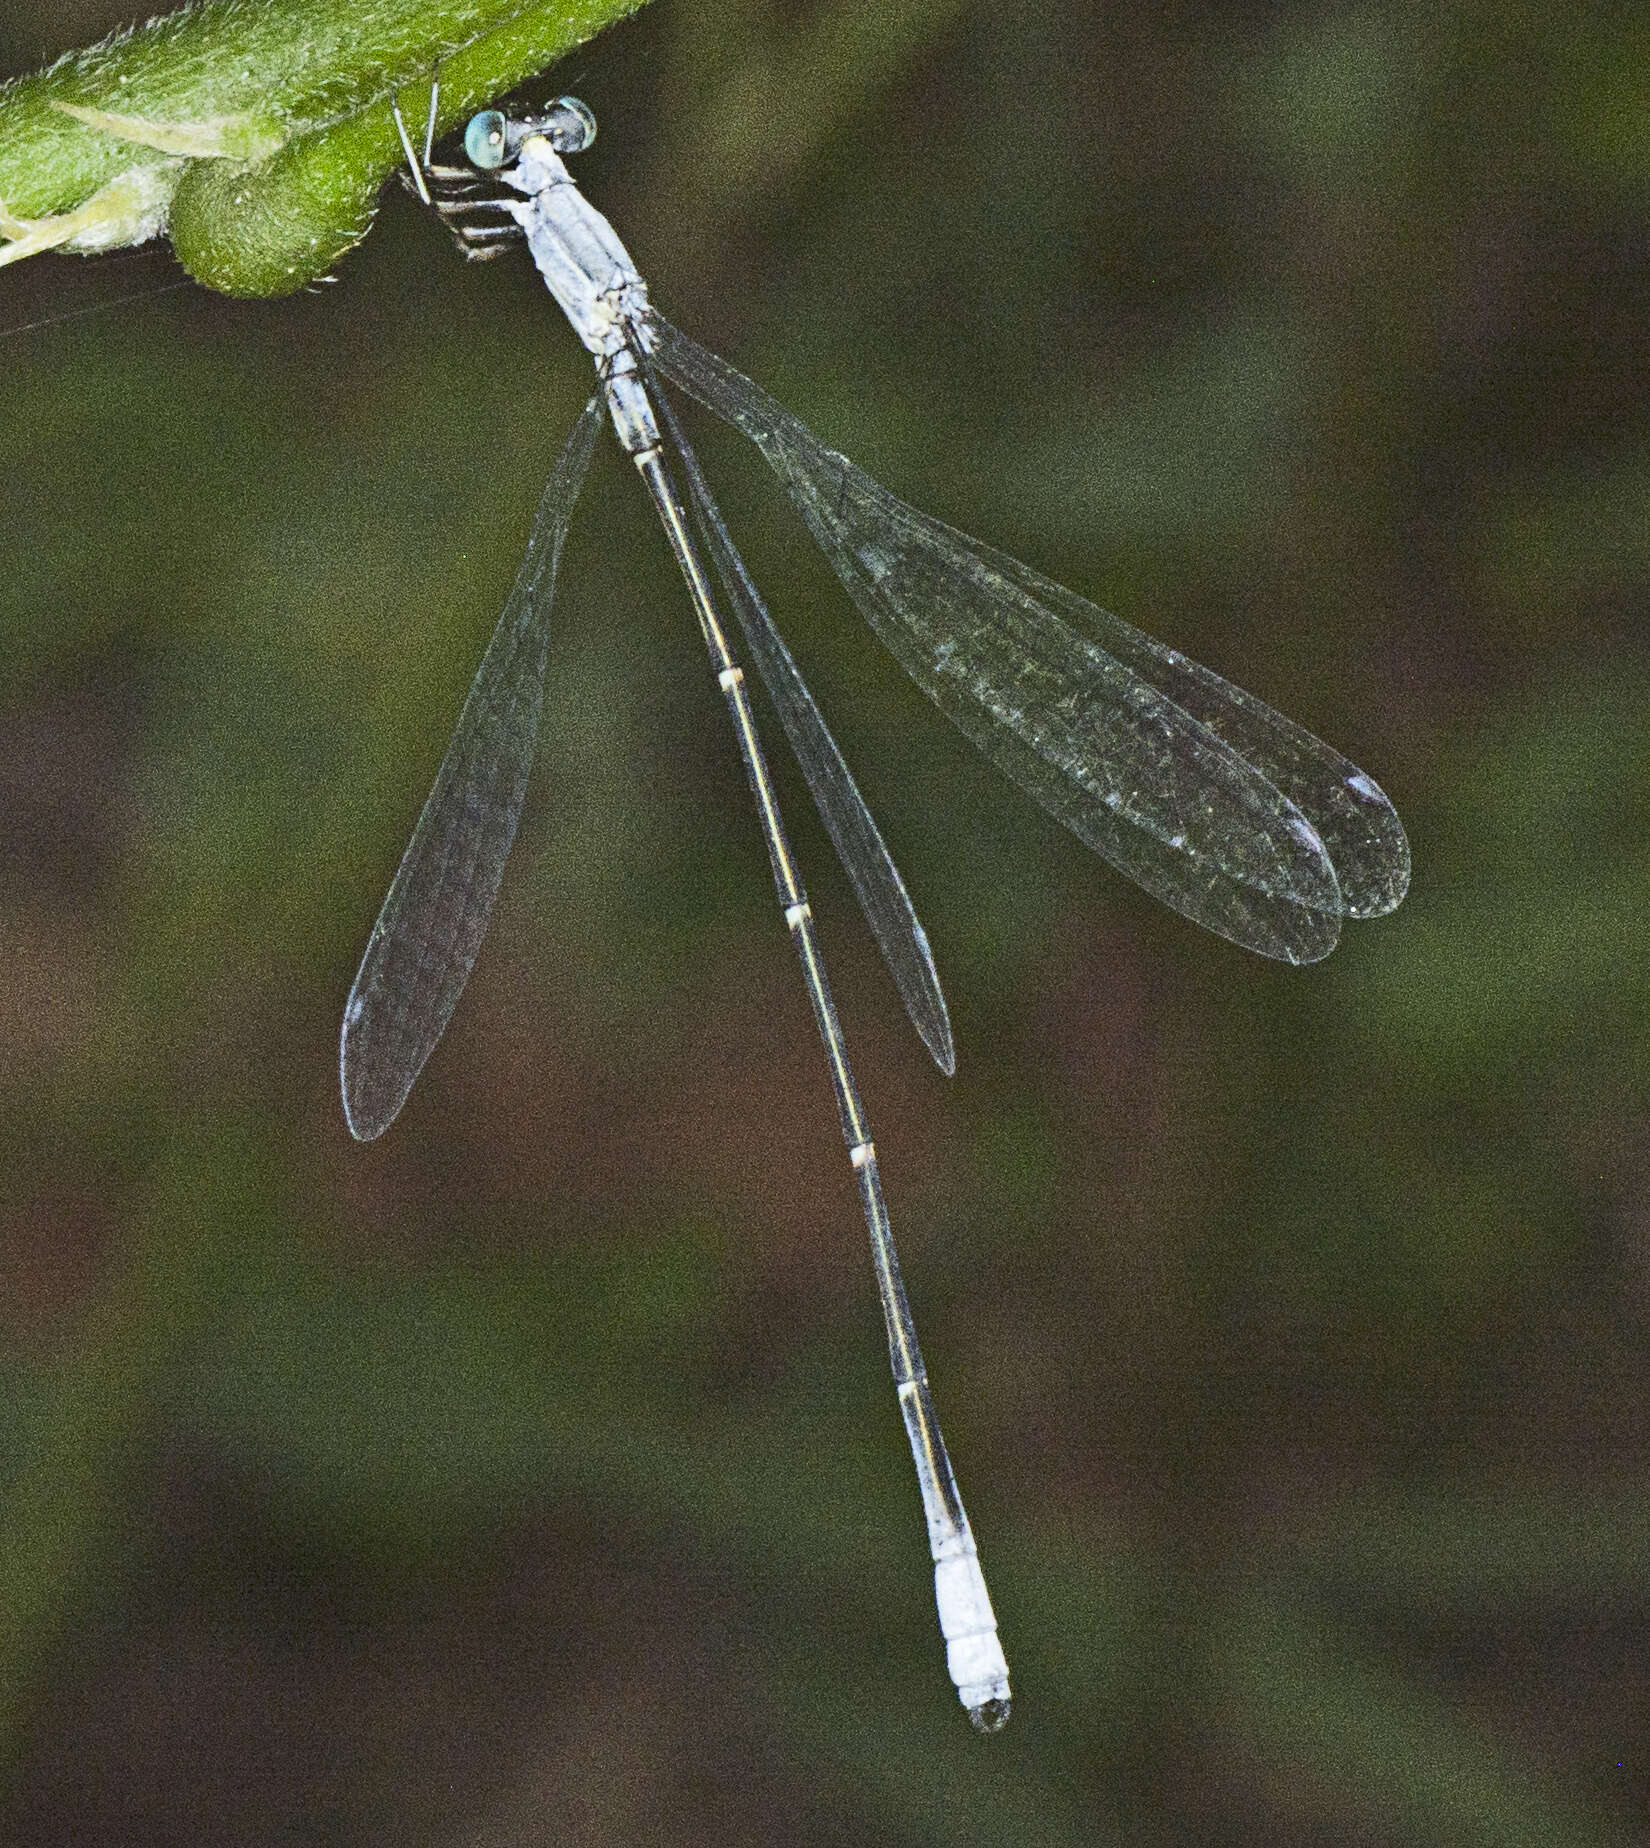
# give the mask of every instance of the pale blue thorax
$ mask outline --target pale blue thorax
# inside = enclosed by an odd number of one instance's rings
[[[499,177],[527,197],[508,208],[526,237],[535,264],[578,337],[595,358],[606,389],[617,435],[632,456],[657,448],[660,438],[647,395],[636,375],[635,349],[650,350],[647,288],[625,246],[607,218],[583,196],[547,137],[538,134],[525,140],[515,166]]]

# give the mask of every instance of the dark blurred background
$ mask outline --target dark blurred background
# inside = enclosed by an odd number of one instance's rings
[[[702,429],[730,519],[904,869],[948,987],[960,1068],[945,1082],[916,1042],[790,764],[781,780],[877,1137],[916,1311],[1014,1669],[1016,1717],[997,1740],[974,1738],[944,1679],[925,1549],[849,1169],[719,697],[649,508],[605,438],[564,561],[538,777],[492,935],[452,1029],[390,1135],[352,1145],[334,1077],[341,1003],[590,373],[523,257],[470,268],[399,188],[331,288],[250,305],[187,288],[0,340],[0,1106],[1,1836],[19,1843],[1554,1844],[1650,1843],[1650,1127],[1645,939],[1650,890],[1650,35],[1637,8],[876,4],[659,0],[533,88],[585,95],[603,130],[578,176],[627,237],[662,307],[896,489],[1209,663],[1335,742],[1393,794],[1415,847],[1413,896],[1309,971],[1269,964],[1196,930],[1101,865],[978,759],[880,651],[750,451]],[[164,258],[38,261],[0,274],[0,328],[176,281]],[[7,9],[0,66],[24,71],[128,17],[61,0]]]

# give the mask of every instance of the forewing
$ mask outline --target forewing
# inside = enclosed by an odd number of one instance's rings
[[[340,1039],[340,1077],[346,1120],[357,1139],[374,1140],[393,1121],[453,1013],[486,932],[523,805],[539,727],[554,585],[562,544],[604,412],[599,391],[587,404],[545,489],[520,570],[465,703],[440,769],[376,923],[345,1008]]]
[[[1334,947],[1346,908],[1329,853],[1313,821],[1263,768],[1250,762],[1212,726],[1056,612],[1074,602],[1109,624],[1115,621],[1066,591],[1051,600],[1037,574],[905,504],[821,441],[752,382],[667,324],[656,320],[658,368],[757,443],[864,616],[914,680],[983,752],[1083,841],[1153,894],[1205,927],[1264,954],[1297,963],[1318,960]]]
[[[969,545],[991,568],[997,569],[1208,728],[1267,777],[1306,815],[1323,841],[1335,871],[1346,913],[1356,919],[1373,918],[1394,910],[1407,893],[1411,866],[1408,838],[1393,805],[1373,779],[1329,745],[1253,695],[1070,590],[1038,575],[1025,565],[970,538]]]

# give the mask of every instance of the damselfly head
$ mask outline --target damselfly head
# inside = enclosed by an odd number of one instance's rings
[[[464,137],[465,153],[473,165],[483,171],[497,171],[515,159],[527,138],[539,134],[547,139],[557,154],[579,153],[591,145],[596,135],[596,120],[590,109],[580,100],[566,95],[549,104],[540,115],[515,120],[496,109],[479,112],[468,122]]]

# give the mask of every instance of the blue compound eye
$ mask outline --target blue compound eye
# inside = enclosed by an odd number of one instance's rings
[[[485,110],[471,117],[465,131],[464,144],[466,155],[474,166],[485,171],[495,171],[504,165],[508,155],[507,121],[503,113],[497,110]]]
[[[563,154],[579,153],[588,148],[596,138],[597,127],[594,114],[582,100],[572,96],[563,96],[550,105],[544,119],[546,130],[557,152]]]

